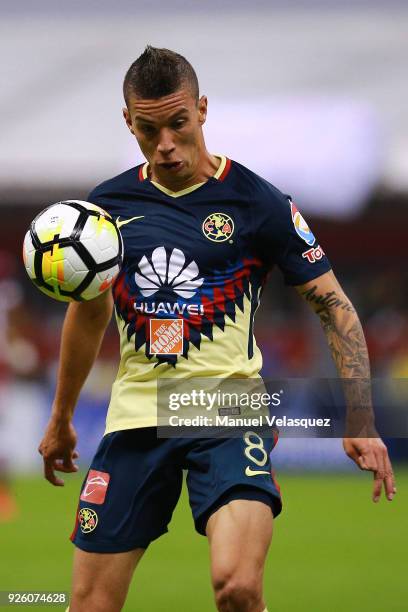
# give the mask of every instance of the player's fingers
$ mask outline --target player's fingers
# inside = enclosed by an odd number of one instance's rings
[[[71,454],[71,453],[64,455],[62,462],[59,462],[59,467],[57,468],[59,471],[70,472],[74,472],[78,471],[78,466],[73,463],[73,458]]]
[[[55,464],[54,469],[58,471],[66,473],[70,473],[78,471],[78,466],[71,461],[67,460],[63,459],[65,460],[59,460],[55,461]]]
[[[54,470],[65,473],[69,473],[76,472],[77,470],[77,466],[71,465],[73,466],[66,466],[63,461],[59,460],[56,460],[54,464]]]
[[[358,465],[364,470],[373,471],[377,471],[377,461],[375,453],[371,449],[370,451],[366,451],[361,454],[358,459]]]
[[[353,447],[345,446],[345,451],[348,457],[357,463],[357,464],[360,468],[359,462],[359,458],[360,454],[358,450]]]
[[[361,470],[366,470],[368,469],[365,462],[365,458],[361,455],[359,456],[357,456],[357,458],[355,460],[358,466],[359,466]],[[354,460],[354,457],[353,458]]]
[[[388,453],[386,450],[385,465],[385,481],[384,479],[385,486],[385,490],[387,498],[391,502],[396,492],[396,488],[395,479],[391,462],[388,455]]]
[[[44,458],[44,475],[46,479],[47,480],[52,484],[55,486],[62,486],[64,485],[64,481],[56,476],[54,472],[54,462],[52,459],[48,459]]]
[[[373,493],[373,500],[376,504],[379,501],[383,484],[385,479],[386,474],[385,463],[385,457],[382,449],[377,449],[376,454],[377,468],[374,472]]]

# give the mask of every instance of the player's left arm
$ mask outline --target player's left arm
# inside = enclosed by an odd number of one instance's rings
[[[396,491],[394,475],[386,446],[376,432],[375,427],[371,395],[370,370],[369,357],[362,327],[355,309],[345,294],[331,270],[310,281],[295,288],[299,294],[312,308],[319,317],[339,376],[342,380],[346,400],[347,410],[346,421],[348,436],[344,438],[343,445],[346,453],[360,468],[374,472],[373,501],[379,500],[383,484],[387,498],[391,501]]]

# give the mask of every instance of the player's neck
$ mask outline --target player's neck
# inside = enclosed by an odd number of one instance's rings
[[[170,190],[175,192],[184,190],[195,185],[203,183],[215,175],[221,163],[221,158],[210,154],[205,148],[197,163],[195,168],[190,176],[185,178],[175,176],[173,180],[164,180],[150,173],[150,168],[148,169],[149,177],[151,180]]]

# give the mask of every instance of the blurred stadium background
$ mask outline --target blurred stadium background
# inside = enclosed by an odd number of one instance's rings
[[[23,0],[1,6],[0,39],[2,90],[0,94],[0,212],[0,589],[68,589],[71,548],[65,541],[73,520],[80,477],[71,477],[65,490],[54,490],[40,478],[41,463],[36,451],[49,412],[56,372],[61,324],[66,307],[41,295],[26,278],[21,259],[21,242],[31,219],[48,204],[65,198],[84,199],[95,184],[142,161],[136,145],[131,139],[121,117],[121,84],[125,71],[147,43],[172,48],[184,54],[197,69],[202,92],[210,97],[206,138],[210,149],[241,161],[293,196],[329,257],[337,275],[362,318],[375,377],[404,378],[408,375],[407,245],[408,201],[408,81],[406,77],[408,9],[403,0],[312,0],[274,1],[210,0],[204,4],[175,1],[61,2]],[[392,506],[370,504],[370,477],[359,472],[343,454],[340,440],[281,439],[274,453],[287,508],[277,524],[276,541],[266,573],[269,610],[406,610],[406,599],[407,493],[408,440],[387,440],[400,477],[400,493]],[[206,542],[194,535],[185,498],[170,535],[148,552],[125,610],[192,610],[202,612],[213,609],[208,576]],[[264,375],[271,377],[323,377],[335,374],[318,320],[274,272],[258,313],[257,336],[264,353]],[[117,368],[118,340],[113,324],[109,329],[100,356],[82,395],[76,417],[82,466],[84,470],[102,434],[109,389]]]

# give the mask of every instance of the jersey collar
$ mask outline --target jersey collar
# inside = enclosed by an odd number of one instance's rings
[[[180,191],[172,191],[154,181],[150,181],[155,187],[167,195],[176,198],[190,193],[202,187],[207,181],[193,185]],[[211,178],[218,180],[223,181],[229,172],[231,164],[231,160],[222,155],[214,155],[220,159],[220,164],[216,172]],[[147,162],[139,167],[139,181],[149,180],[148,171],[149,164]]]

